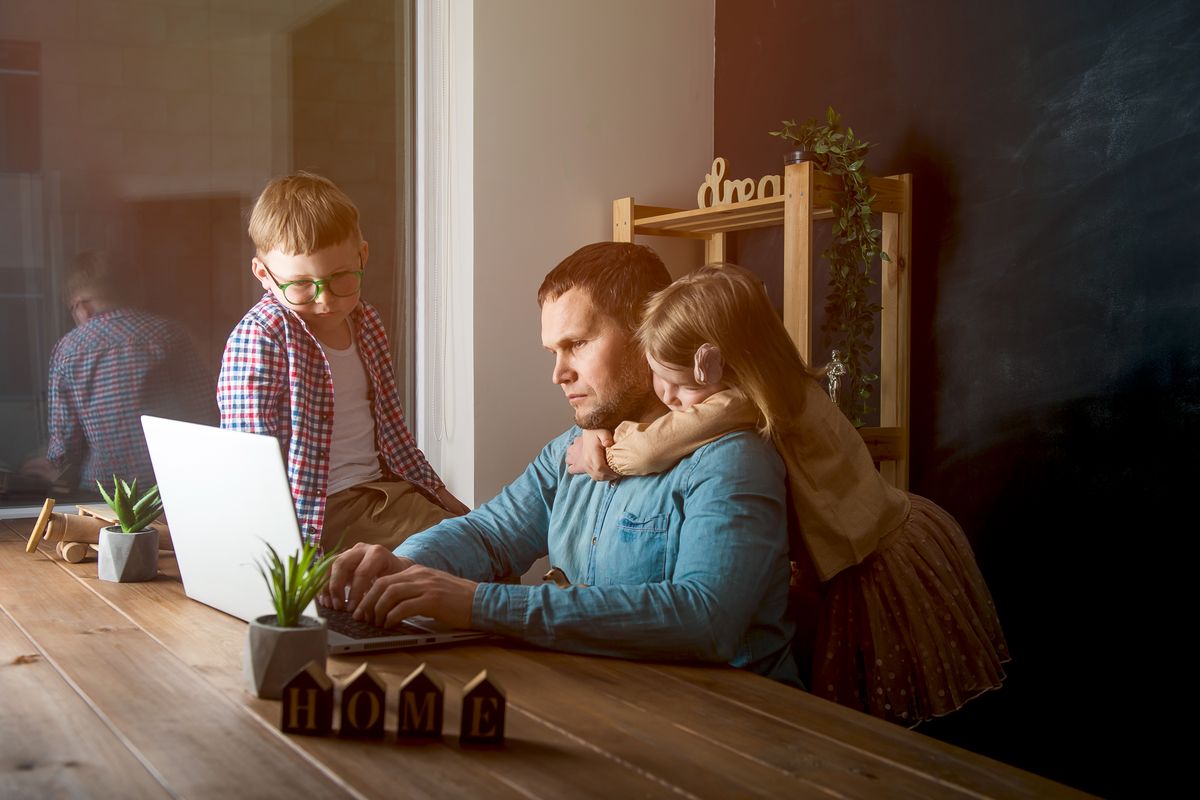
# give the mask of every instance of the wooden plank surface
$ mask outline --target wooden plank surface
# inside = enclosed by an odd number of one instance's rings
[[[288,737],[292,744],[333,773],[341,776],[354,791],[368,797],[393,797],[397,775],[405,775],[406,795],[418,797],[473,796],[505,797],[510,796],[555,797],[579,793],[580,769],[617,795],[655,796],[675,793],[673,784],[613,760],[596,758],[596,751],[583,740],[562,737],[554,728],[510,711],[506,745],[502,751],[463,751],[452,734],[458,730],[462,684],[489,663],[489,654],[498,648],[472,648],[474,671],[460,681],[450,681],[446,687],[445,740],[439,744],[395,746],[392,732],[384,744],[347,742],[342,740]],[[173,559],[163,554],[158,580],[137,584],[117,584],[96,580],[94,563],[55,565],[92,591],[120,608],[132,621],[232,699],[256,713],[272,728],[278,727],[279,702],[260,700],[245,692],[241,676],[241,646],[245,623],[183,598]],[[422,650],[413,656],[400,652],[373,654],[366,657],[389,684],[388,731],[395,730],[395,688],[423,659],[435,664],[438,650]],[[329,673],[344,679],[364,658],[358,655],[351,659],[329,659]],[[497,678],[507,688],[502,673]]]
[[[122,741],[120,737],[55,670],[0,607],[0,699],[4,712],[0,716],[0,795],[7,797],[79,797],[163,798],[171,796]]]
[[[783,318],[787,331],[795,343],[806,365],[814,367],[813,334],[811,320],[813,285],[813,166],[811,162],[786,165],[784,179],[784,198],[791,223],[784,226],[784,295]]]
[[[895,486],[908,490],[908,447],[910,435],[911,319],[911,239],[912,213],[906,210],[901,213],[883,213],[881,220],[882,249],[889,257],[888,261],[881,261],[880,376],[880,417],[882,426],[894,426],[901,432],[901,453],[892,464],[881,465],[881,474]],[[900,187],[902,209],[911,208],[912,175],[906,174],[893,177]]]
[[[30,635],[0,631],[0,654],[36,646],[55,656],[53,665],[79,687],[73,718],[93,705],[175,794],[243,796],[250,785],[258,796],[330,793],[366,797],[561,797],[664,796],[702,798],[804,796],[867,797],[960,797],[1077,796],[1072,790],[753,675],[733,669],[654,664],[553,653],[519,645],[474,644],[373,654],[365,657],[389,685],[387,736],[383,743],[285,736],[277,731],[280,703],[252,698],[241,682],[241,649],[245,623],[184,598],[171,558],[163,557],[159,579],[144,584],[114,584],[96,580],[94,563],[69,564],[14,552],[23,543],[14,530],[0,537],[0,604]],[[396,688],[422,662],[447,686],[443,742],[396,744]],[[484,668],[508,691],[507,740],[502,748],[469,750],[456,743],[462,686]],[[128,694],[108,685],[145,677],[156,702],[126,709],[116,702]],[[357,656],[328,659],[329,674],[343,679],[365,659]],[[211,772],[218,762],[222,773],[240,773],[241,792],[229,787],[239,782],[223,775],[205,784],[192,772]],[[229,741],[213,741],[213,721],[224,721]],[[263,766],[263,772],[246,776],[247,765]]]
[[[1091,796],[1075,789],[867,715],[853,712],[805,693],[782,695],[766,683],[750,681],[731,682],[721,679],[718,673],[692,666],[652,666],[654,671],[705,690],[713,699],[741,706],[757,716],[782,721],[786,726],[809,731],[816,735],[833,739],[844,747],[868,753],[874,758],[920,774],[935,785],[973,797],[996,797],[1083,798]]]
[[[123,737],[127,747],[154,770],[160,783],[173,795],[191,797],[244,796],[250,786],[257,797],[294,797],[293,786],[305,785],[306,796],[326,798],[352,797],[333,776],[323,773],[289,744],[216,690],[128,618],[96,596],[43,553],[26,554],[19,538],[10,534],[0,539],[0,606],[76,691]],[[5,705],[21,706],[22,697],[4,697]]]

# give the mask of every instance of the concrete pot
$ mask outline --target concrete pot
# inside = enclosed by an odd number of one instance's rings
[[[249,690],[261,699],[281,699],[283,686],[313,659],[324,666],[327,653],[327,638],[324,620],[303,616],[299,620],[300,626],[292,628],[275,626],[276,615],[263,615],[250,622],[247,632],[244,659],[244,671]]]
[[[158,571],[159,533],[152,529],[124,534],[119,526],[109,526],[100,531],[98,547],[98,577],[103,580],[115,582],[133,582],[153,580]]]

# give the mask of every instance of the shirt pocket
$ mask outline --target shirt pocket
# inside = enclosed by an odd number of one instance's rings
[[[666,579],[670,518],[669,512],[643,516],[626,510],[617,521],[613,558],[608,566],[612,582],[623,584],[654,583]]]

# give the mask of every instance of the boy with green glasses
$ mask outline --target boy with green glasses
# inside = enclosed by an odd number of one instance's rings
[[[353,202],[331,181],[313,174],[299,173],[270,181],[254,205],[248,230],[257,252],[250,269],[266,291],[263,297],[243,318],[228,338],[217,388],[222,427],[276,436],[283,447],[299,522],[306,539],[320,543],[325,530],[345,547],[361,542],[394,547],[413,533],[468,510],[447,488],[427,461],[406,426],[399,400],[386,335],[377,309],[361,300],[360,289],[369,255]]]

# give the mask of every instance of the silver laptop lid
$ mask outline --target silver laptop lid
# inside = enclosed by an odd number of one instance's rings
[[[301,539],[278,440],[271,436],[245,433],[149,416],[140,417],[165,510],[181,578],[187,596],[246,621],[274,612],[266,585],[256,566],[266,553],[268,542],[284,557],[299,550]],[[315,616],[315,605],[307,611]]]

